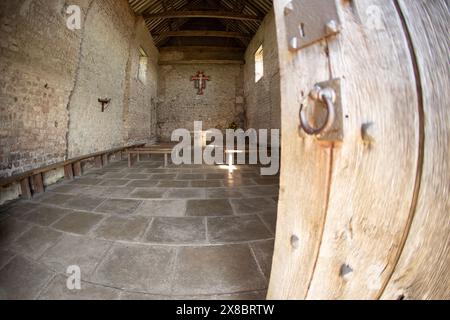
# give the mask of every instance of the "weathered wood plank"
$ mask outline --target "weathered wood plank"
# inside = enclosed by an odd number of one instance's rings
[[[215,60],[171,60],[159,61],[158,64],[161,65],[188,65],[209,64],[220,64],[218,65],[235,64],[241,65],[245,64],[245,60],[240,59],[232,60],[217,59]]]
[[[403,250],[394,273],[381,298],[386,299],[450,299],[450,202],[449,198],[450,186],[450,113],[449,105],[450,97],[450,66],[449,62],[450,42],[448,36],[450,32],[450,9],[447,1],[443,0],[427,1],[410,1],[400,0],[399,2],[408,28],[417,62],[423,100],[423,108],[425,116],[424,127],[425,132],[424,153],[420,191],[418,195],[415,215]]]
[[[289,0],[274,1],[279,50],[281,84],[282,150],[280,191],[275,249],[272,272],[268,295],[268,299],[305,299],[313,271],[320,244],[325,217],[327,203],[331,158],[331,150],[316,143],[315,138],[299,134],[299,110],[303,99],[302,94],[306,96],[316,83],[329,79],[328,59],[322,42],[303,50],[301,53],[292,53],[288,50],[288,46],[285,34],[284,13],[284,7]]]
[[[32,198],[32,193],[30,185],[30,180],[27,176],[27,178],[21,180],[20,182],[21,190],[21,197],[28,200]]]
[[[158,33],[151,34],[155,37],[213,37],[234,38],[247,40],[251,39],[249,34],[244,34],[239,32],[223,31],[196,30],[182,30],[178,31],[166,31]]]
[[[131,148],[143,146],[145,144],[135,144],[137,145],[127,147],[117,148],[110,150],[94,153],[75,158],[47,166],[28,171],[27,172],[10,177],[0,179],[0,187],[3,186],[9,185],[13,183],[18,182],[23,179],[27,178],[39,173],[43,173],[63,167],[68,164],[72,164],[72,163],[93,158],[97,156],[102,155],[106,153],[113,153],[118,151],[125,150]]]
[[[34,193],[38,193],[37,194],[45,192],[45,189],[43,179],[43,175],[44,174],[40,173],[33,176],[32,176],[31,180],[33,187],[33,188]]]
[[[72,164],[67,164],[69,165],[64,166],[64,170],[65,180],[73,180],[74,176],[74,174]]]
[[[100,168],[104,167],[103,166],[103,156],[101,155],[97,156],[95,158],[95,167]]]
[[[73,165],[74,176],[79,177],[83,175],[82,170],[81,161],[77,162],[76,161]]]
[[[207,18],[224,19],[246,21],[254,21],[258,22],[262,20],[262,18],[258,16],[242,14],[237,12],[225,11],[209,10],[205,11],[199,10],[195,10],[174,11],[170,10],[165,12],[148,14],[144,14],[144,18],[148,20],[155,19],[164,19],[187,18]]]
[[[337,37],[329,39],[330,66],[332,77],[342,79],[341,93],[345,115],[343,143],[335,148],[327,217],[320,251],[307,299],[373,299],[378,297],[383,285],[393,271],[404,233],[410,220],[419,154],[419,115],[414,72],[408,45],[401,21],[392,2],[384,0],[363,0],[354,2],[339,2],[339,12],[342,22],[342,31]]]
[[[135,155],[135,153],[132,153],[128,152],[128,167],[130,168],[134,165],[134,161],[135,162],[133,158]]]
[[[102,156],[102,160],[103,166],[105,166],[109,164],[109,154],[105,154],[103,155]]]

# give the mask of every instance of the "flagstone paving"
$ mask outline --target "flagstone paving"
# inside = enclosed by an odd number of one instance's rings
[[[201,165],[164,167],[161,157],[139,162],[129,169],[126,161],[112,163],[106,167],[85,172],[84,176],[48,187],[46,192],[28,201],[20,200],[0,207],[0,299],[89,299],[140,299],[214,299],[233,300],[264,299],[269,282],[276,225],[279,178],[259,176],[259,168],[254,166],[239,166],[232,174],[222,167]],[[71,266],[79,266],[81,270],[81,290],[68,290],[67,285],[67,269]]]

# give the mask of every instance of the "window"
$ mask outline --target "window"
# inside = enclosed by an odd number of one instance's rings
[[[262,79],[264,75],[264,71],[263,52],[263,45],[261,45],[258,49],[255,54],[255,83]]]
[[[146,81],[147,69],[148,61],[148,57],[143,48],[140,48],[139,51],[139,64],[138,79],[143,83],[147,82]]]

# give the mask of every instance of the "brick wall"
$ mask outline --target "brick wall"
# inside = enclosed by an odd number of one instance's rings
[[[244,69],[244,74],[245,84],[244,89],[247,124],[247,128],[264,129],[278,129],[281,127],[280,88],[279,64],[275,22],[273,10],[266,17],[257,33],[246,50],[245,57],[246,63]],[[261,44],[263,45],[264,57],[264,77],[255,84],[255,54]]]

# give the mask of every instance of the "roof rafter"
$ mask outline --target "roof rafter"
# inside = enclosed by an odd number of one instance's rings
[[[238,32],[217,31],[203,30],[180,30],[178,31],[167,31],[159,33],[154,33],[153,36],[158,37],[218,37],[229,38],[246,39],[250,39],[251,35],[245,34]]]
[[[169,11],[157,13],[145,14],[144,17],[146,19],[165,19],[188,18],[211,18],[224,19],[246,21],[255,21],[259,22],[263,19],[261,17],[252,15],[248,15],[236,12],[228,11],[216,10],[212,11],[208,10],[191,10],[187,11]]]

